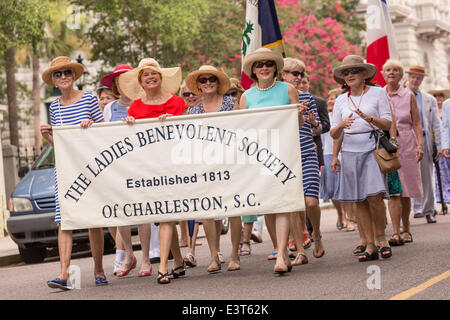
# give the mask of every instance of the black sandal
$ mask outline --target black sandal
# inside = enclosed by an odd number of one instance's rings
[[[157,280],[158,284],[167,284],[171,282],[169,276],[169,274],[167,273],[164,274],[158,271],[158,275]],[[165,278],[167,278],[167,281],[162,281],[164,280],[161,280]]]
[[[394,233],[388,241],[389,245],[393,246],[397,246],[404,245],[405,243],[403,239],[401,238],[400,234],[396,233]],[[398,239],[394,237],[397,236],[398,238]]]
[[[353,255],[358,255],[362,253],[366,250],[366,246],[364,245],[358,245],[353,251]]]
[[[365,251],[366,252],[361,253],[358,257],[359,262],[364,262],[374,260],[378,260],[379,258],[378,252],[376,251],[375,251],[372,253],[371,254]]]
[[[392,249],[389,247],[382,247],[380,250],[381,257],[384,259],[390,258],[392,255]]]
[[[176,279],[182,276],[185,276],[186,269],[184,260],[182,264],[182,265],[173,269],[172,270],[169,275],[168,275],[170,279]],[[175,272],[179,270],[182,270],[179,272]]]
[[[400,233],[400,236],[405,233],[409,235],[410,237],[410,241],[409,239],[407,240],[406,240],[402,238],[401,238],[404,243],[411,243],[413,242],[413,238],[411,233],[408,231],[404,231]]]

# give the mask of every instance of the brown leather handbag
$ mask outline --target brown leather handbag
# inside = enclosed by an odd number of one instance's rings
[[[380,143],[381,135],[382,134],[378,133],[377,145],[376,148],[373,153],[381,171],[386,174],[387,173],[391,173],[396,171],[401,168],[401,164],[399,160],[398,153],[399,152],[390,153],[383,147],[380,148]]]

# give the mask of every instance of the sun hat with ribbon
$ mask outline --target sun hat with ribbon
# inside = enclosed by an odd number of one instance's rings
[[[374,65],[369,63],[365,63],[363,57],[356,55],[347,55],[343,60],[341,66],[334,68],[333,71],[335,81],[341,84],[345,84],[344,76],[343,76],[342,72],[349,69],[356,69],[354,68],[362,69],[365,74],[364,77],[365,80],[370,80],[374,78],[377,72],[377,67]]]
[[[437,88],[439,89],[432,90],[428,92],[430,94],[434,96],[435,95],[442,94],[444,96],[444,100],[449,99],[450,97],[450,91],[449,89]]]
[[[138,67],[120,75],[119,80],[118,78],[119,85],[124,94],[132,100],[136,100],[141,98],[146,94],[140,83],[138,77],[141,70],[148,68],[155,70],[160,74],[162,79],[161,88],[164,91],[171,94],[175,94],[179,89],[182,78],[181,67],[161,68],[158,62],[152,58],[145,58],[140,61]]]
[[[103,77],[100,82],[101,82],[102,85],[111,89],[115,78],[128,71],[133,70],[133,69],[130,65],[126,64],[122,64],[120,65],[119,65],[114,69],[113,73],[108,74]]]
[[[53,72],[59,70],[63,71],[69,69],[73,71],[75,75],[75,80],[79,79],[82,75],[84,71],[84,68],[82,64],[76,62],[72,62],[69,57],[65,56],[60,56],[53,59],[50,64],[50,67],[44,71],[42,75],[42,79],[46,84],[50,86],[54,86],[52,79]]]
[[[248,54],[244,57],[243,66],[243,70],[250,78],[252,74],[252,68],[255,62],[262,61],[266,61],[270,60],[276,63],[278,75],[282,72],[284,65],[283,56],[277,51],[273,51],[267,48],[260,48]]]
[[[425,73],[425,67],[414,65],[413,64],[407,72],[406,70],[406,73],[411,74],[415,74],[424,76],[428,76],[429,75]]]
[[[227,75],[213,66],[209,65],[202,65],[199,69],[188,74],[185,80],[187,87],[193,92],[198,95],[202,95],[202,92],[199,90],[197,82],[201,75],[206,74],[211,74],[217,77],[219,82],[218,90],[218,94],[221,95],[225,94],[229,89],[231,84],[229,79]]]

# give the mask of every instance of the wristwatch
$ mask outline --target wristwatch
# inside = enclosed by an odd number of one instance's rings
[[[372,123],[374,119],[374,118],[375,117],[371,116],[368,122]]]

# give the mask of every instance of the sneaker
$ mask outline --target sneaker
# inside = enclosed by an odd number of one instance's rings
[[[100,286],[107,285],[108,283],[107,279],[105,278],[107,277],[95,277],[95,284],[96,286]]]
[[[55,288],[65,290],[72,290],[73,288],[70,279],[68,279],[64,280],[59,278],[55,278],[55,279],[48,281],[47,284],[50,288]]]
[[[113,275],[116,275],[118,270],[120,270],[121,266],[121,263],[120,263],[116,261],[114,261],[113,271]]]
[[[195,258],[193,254],[192,253],[188,253],[184,259],[183,259],[186,265],[192,268],[192,267],[196,267],[197,263]]]
[[[251,236],[251,240],[252,240],[257,243],[261,243],[263,242],[261,233],[260,232],[256,230],[252,230]]]

